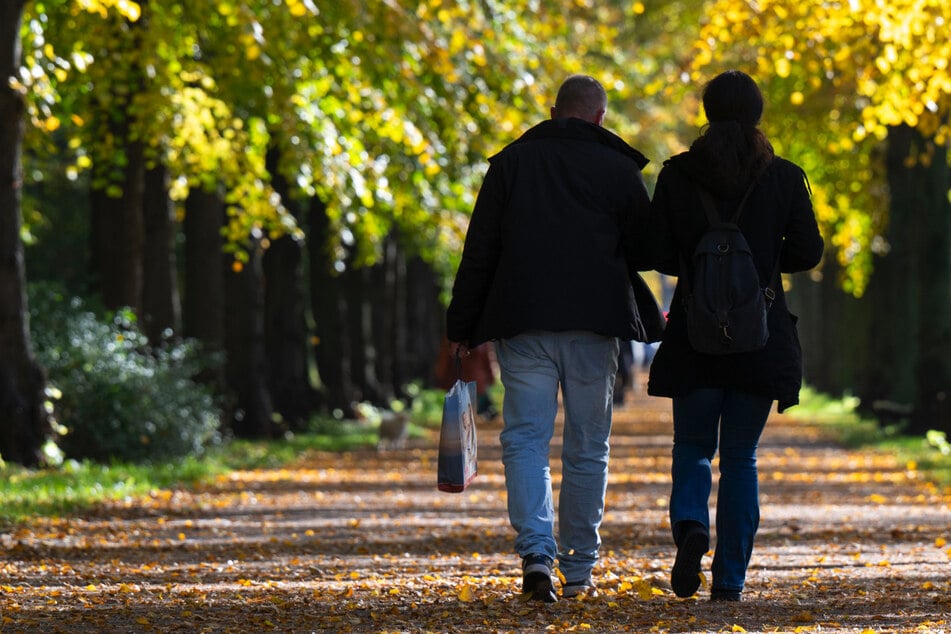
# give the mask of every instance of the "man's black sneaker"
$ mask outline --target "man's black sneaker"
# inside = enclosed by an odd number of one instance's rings
[[[693,596],[699,588],[701,581],[701,562],[702,558],[709,548],[709,534],[703,526],[698,524],[687,531],[678,547],[676,558],[671,574],[671,585],[674,592],[678,597],[684,598]]]
[[[553,561],[546,556],[532,554],[523,558],[523,581],[522,592],[529,600],[549,603],[558,602],[554,590],[554,585],[552,577],[552,569]]]
[[[710,600],[716,602],[737,602],[742,601],[741,592],[737,591],[721,590],[713,590],[711,593]]]

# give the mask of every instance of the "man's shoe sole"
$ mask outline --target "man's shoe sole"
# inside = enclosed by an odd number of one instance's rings
[[[557,602],[557,597],[555,593],[551,575],[551,569],[543,564],[533,564],[526,567],[523,573],[523,594],[532,594],[529,600],[550,603]]]
[[[678,597],[685,598],[693,596],[699,588],[701,582],[700,575],[700,566],[702,558],[709,548],[709,537],[702,530],[689,533],[685,538],[683,545],[678,549],[674,565],[671,574],[671,585],[674,592]]]

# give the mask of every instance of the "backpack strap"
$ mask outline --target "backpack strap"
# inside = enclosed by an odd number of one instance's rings
[[[709,191],[705,188],[699,185],[698,190],[701,200],[708,222],[711,227],[719,226],[725,223],[720,216],[713,198]],[[757,183],[758,182],[754,180],[744,194],[735,212],[728,222],[737,224],[740,216],[745,208],[746,203]]]
[[[725,224],[719,215],[714,199],[707,189],[698,185],[698,191],[709,225],[715,227]],[[773,270],[767,284],[763,289],[768,311],[776,297],[776,286],[780,276],[781,253],[777,257]],[[752,192],[758,183],[758,178],[750,184],[729,222],[736,225]],[[686,283],[686,291],[690,292],[686,259],[681,255],[681,270]]]

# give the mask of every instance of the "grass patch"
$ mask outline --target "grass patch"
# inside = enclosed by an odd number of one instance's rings
[[[886,434],[875,420],[862,417],[855,411],[859,404],[858,398],[848,396],[838,399],[805,386],[800,392],[800,404],[788,412],[794,418],[816,423],[831,433],[843,444],[851,448],[873,445],[883,440]]]
[[[115,463],[110,465],[98,464],[88,460],[80,462],[71,460],[56,468],[28,469],[14,465],[4,465],[0,470],[0,524],[17,523],[34,516],[54,516],[71,513],[88,508],[100,502],[147,494],[152,490],[185,485],[193,485],[227,470],[222,462],[209,456],[201,459],[192,458],[149,465]]]
[[[900,462],[908,464],[925,474],[928,479],[942,486],[951,486],[951,444],[944,433],[933,431],[924,436],[902,434],[902,424],[882,426],[874,419],[861,416],[856,411],[860,401],[854,397],[834,398],[805,387],[800,394],[800,405],[789,412],[794,418],[819,424],[822,428],[828,430],[844,445],[851,448],[866,448],[878,451],[894,453]]]
[[[236,470],[280,468],[296,462],[306,453],[316,451],[341,452],[375,447],[378,439],[377,430],[372,423],[315,417],[306,433],[289,435],[285,438],[265,441],[232,440],[210,450],[202,456],[143,464],[116,462],[106,465],[87,460],[82,461],[68,460],[59,466],[40,469],[28,469],[16,465],[0,463],[0,526],[20,523],[32,517],[50,517],[79,512],[103,502],[145,495],[154,490],[174,488],[189,488],[214,481],[217,476]],[[410,424],[410,437],[419,437],[426,434],[421,425]]]

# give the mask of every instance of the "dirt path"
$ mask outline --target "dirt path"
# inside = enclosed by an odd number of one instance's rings
[[[480,428],[480,474],[473,488],[456,496],[435,489],[435,450],[431,444],[398,451],[307,455],[295,469],[237,473],[199,492],[157,492],[148,500],[130,500],[92,515],[41,522],[0,538],[0,603],[3,632],[472,632],[652,631],[951,632],[951,542],[951,494],[937,490],[890,457],[848,452],[827,442],[816,429],[776,416],[769,425],[760,452],[763,518],[743,604],[712,604],[704,599],[679,600],[670,592],[667,577],[673,553],[666,518],[670,445],[669,401],[638,398],[616,413],[607,514],[603,529],[604,557],[596,573],[603,592],[596,598],[539,605],[518,600],[519,562],[511,552],[512,535],[506,519],[496,424]]]

